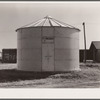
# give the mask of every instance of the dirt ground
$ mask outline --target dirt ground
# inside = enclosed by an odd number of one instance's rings
[[[99,88],[100,86],[100,63],[86,63],[88,64],[81,63],[80,65],[81,71],[77,71],[63,72],[55,72],[57,73],[51,72],[32,72],[18,71],[17,69],[17,65],[15,64],[0,64],[0,88]]]

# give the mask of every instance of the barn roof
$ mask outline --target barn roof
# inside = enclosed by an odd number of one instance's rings
[[[93,41],[92,43],[95,47],[96,49],[100,49],[100,41]]]
[[[29,24],[25,25],[22,27],[21,28],[34,27],[38,27],[41,26],[39,27],[44,26],[55,26],[64,27],[73,28],[78,30],[80,29],[76,28],[75,27],[60,21],[56,20],[57,19],[50,17],[52,16],[48,16],[44,17],[44,18],[39,20],[35,22],[33,22]]]

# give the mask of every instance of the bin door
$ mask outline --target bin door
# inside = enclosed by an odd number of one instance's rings
[[[54,44],[50,43],[46,43],[42,44],[42,71],[54,71]]]

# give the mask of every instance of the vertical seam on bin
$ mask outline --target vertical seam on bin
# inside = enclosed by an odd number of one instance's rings
[[[20,38],[21,42],[21,49],[20,47],[21,53],[21,59],[20,59],[22,62],[22,28],[21,31],[21,40]]]
[[[41,73],[42,71],[42,66],[43,68],[42,64],[42,60],[43,62],[42,57],[42,26],[41,28]]]
[[[54,28],[54,73],[55,71],[55,26]]]
[[[19,60],[22,60],[22,28],[21,31],[21,36],[20,38],[21,42],[21,46],[20,44],[21,47],[20,49],[21,53],[21,57],[20,55],[21,59]]]

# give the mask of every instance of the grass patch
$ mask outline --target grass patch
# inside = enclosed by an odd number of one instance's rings
[[[78,83],[82,83],[86,82],[95,81],[93,82],[100,81],[100,64],[89,63],[85,64],[81,63],[83,64],[80,64],[81,71],[77,71],[61,72],[34,72],[20,71],[16,69],[16,66],[14,69],[13,65],[11,70],[10,65],[8,69],[8,67],[5,67],[9,65],[4,65],[3,69],[2,70],[2,65],[0,65],[1,69],[0,70],[0,81],[1,85],[0,85],[2,88],[2,84],[5,83],[4,87],[9,86],[19,86],[23,87],[27,85],[30,85],[31,87],[38,86],[38,85],[43,86],[47,84],[52,87],[53,87],[53,85],[56,87],[70,87],[68,86],[76,87],[73,85],[77,84],[75,85],[77,86]],[[88,83],[87,86],[89,85]],[[98,83],[94,83],[96,84]]]

